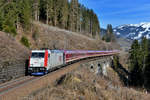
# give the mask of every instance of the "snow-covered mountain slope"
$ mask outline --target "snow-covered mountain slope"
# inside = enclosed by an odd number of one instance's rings
[[[143,36],[144,36],[149,39],[150,39],[150,22],[145,22],[147,23],[133,24],[128,24],[119,26],[113,29],[115,34],[118,36],[116,37],[121,37],[133,40],[134,39],[140,40]]]

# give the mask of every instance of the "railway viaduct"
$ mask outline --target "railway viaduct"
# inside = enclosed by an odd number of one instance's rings
[[[108,69],[112,66],[113,56],[106,56],[102,57],[98,57],[98,58],[85,63],[81,64],[81,68],[82,66],[86,66],[90,71],[95,73],[96,74],[107,76],[108,72]]]

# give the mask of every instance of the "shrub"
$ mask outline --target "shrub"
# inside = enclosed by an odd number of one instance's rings
[[[3,31],[8,33],[15,37],[17,35],[16,28],[12,26],[10,26],[4,25]]]
[[[27,37],[23,36],[20,41],[22,44],[29,48],[30,46],[29,39],[28,41]]]

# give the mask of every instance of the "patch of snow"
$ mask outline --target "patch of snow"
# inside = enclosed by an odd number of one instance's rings
[[[146,30],[145,30],[138,33],[143,34],[148,31]]]
[[[117,28],[121,29],[126,25],[122,25]]]
[[[146,22],[148,23],[143,23],[139,24],[146,30],[144,31],[149,31],[150,25],[150,23]]]
[[[126,26],[131,26],[138,27],[141,25],[137,24],[129,24]]]
[[[150,34],[147,34],[146,37],[148,39],[150,39]]]
[[[118,32],[115,34],[120,35],[120,33]]]
[[[138,33],[141,34],[145,33],[145,31],[141,31],[141,32]]]
[[[112,31],[116,32],[118,30],[115,29]]]
[[[134,39],[134,37],[136,33],[129,33],[126,37],[133,39]]]
[[[133,38],[135,39],[140,39],[142,36],[142,34],[137,34],[139,35]]]
[[[135,35],[137,33],[128,33],[131,35]]]

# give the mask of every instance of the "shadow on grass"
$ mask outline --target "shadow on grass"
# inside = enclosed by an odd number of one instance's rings
[[[130,79],[129,81],[130,74],[118,61],[117,66],[117,68],[114,64],[114,62],[112,62],[112,68],[113,68],[116,73],[117,71],[118,76],[119,76],[121,81],[122,81],[125,86],[129,86]]]
[[[30,60],[26,59],[25,64],[25,76],[28,76],[28,69],[29,61]]]

